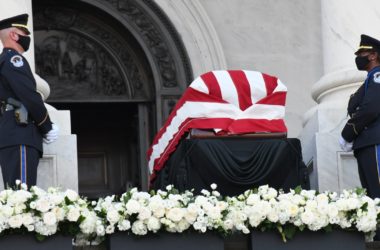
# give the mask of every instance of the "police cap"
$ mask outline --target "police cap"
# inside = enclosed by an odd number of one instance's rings
[[[0,30],[8,28],[13,27],[23,30],[28,36],[30,33],[27,27],[28,18],[28,14],[22,14],[20,15],[19,15],[4,19],[0,21]]]
[[[355,53],[356,55],[363,51],[367,51],[367,50],[380,52],[380,41],[367,35],[362,34],[360,44],[358,49]]]

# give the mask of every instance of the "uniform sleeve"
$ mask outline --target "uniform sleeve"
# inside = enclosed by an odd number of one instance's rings
[[[351,95],[349,100],[347,109],[348,115],[352,118],[353,115],[357,110],[364,95],[364,89],[365,87],[363,83],[358,90],[353,94]]]
[[[42,134],[45,134],[52,129],[52,124],[49,117],[48,112],[44,104],[41,96],[36,90],[36,83],[29,66],[25,60],[21,67],[19,63],[16,67],[15,65],[8,61],[6,61],[2,69],[2,74],[6,79],[10,87],[19,101],[25,106],[29,113],[29,115],[32,119],[37,127],[38,127]]]
[[[351,117],[347,122],[345,126],[342,131],[342,136],[346,141],[351,142],[372,122],[377,119],[380,113],[380,83],[375,82],[372,77],[368,83],[368,87],[365,95],[360,103],[356,108],[356,110],[352,113]]]

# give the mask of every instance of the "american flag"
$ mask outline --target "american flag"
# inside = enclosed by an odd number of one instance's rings
[[[221,70],[217,71],[211,71],[204,74],[195,79],[190,85],[179,100],[163,126],[156,135],[152,144],[148,152],[148,163],[151,174],[151,182],[155,177],[157,172],[161,170],[172,152],[175,151],[177,145],[184,134],[193,128],[202,129],[213,129],[219,134],[271,133],[286,133],[287,129],[284,120],[286,95],[287,89],[283,83],[277,78],[260,72],[241,70]]]

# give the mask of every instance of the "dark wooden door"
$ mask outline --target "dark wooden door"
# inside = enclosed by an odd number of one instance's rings
[[[89,103],[85,104],[60,104],[71,111],[72,133],[77,135],[78,151],[79,190],[80,194],[93,198],[114,194],[120,194],[126,191],[131,186],[139,186],[140,182],[139,159],[138,133],[137,104],[133,103],[97,103],[93,104]]]

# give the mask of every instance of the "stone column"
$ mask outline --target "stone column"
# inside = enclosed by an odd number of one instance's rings
[[[347,119],[347,113],[346,109],[349,96],[356,91],[365,78],[366,72],[357,70],[354,62],[355,52],[359,44],[361,34],[367,34],[380,39],[380,31],[376,24],[380,19],[380,2],[373,0],[363,2],[352,0],[322,0],[321,14],[324,70],[324,74],[320,80],[313,85],[312,96],[318,105],[304,115],[304,127],[301,137],[304,159],[313,169],[311,176],[312,189],[337,191],[348,188],[353,188],[360,185],[356,161],[352,154],[341,151],[338,141],[341,131]]]
[[[51,120],[59,126],[60,130],[59,140],[49,145],[44,144],[44,154],[40,162],[38,169],[37,185],[43,188],[47,188],[51,186],[57,187],[68,188],[78,191],[78,172],[76,135],[72,135],[71,132],[70,112],[58,110],[51,106],[46,104]],[[27,59],[31,67],[33,72],[35,71],[33,37],[33,31],[32,0],[13,0],[11,1],[0,1],[0,20],[13,16],[25,13],[29,14],[28,28],[31,32],[31,40],[32,40],[30,48],[24,55]],[[37,91],[41,94],[43,99],[46,100],[50,93],[50,89],[48,83],[35,73],[34,73],[37,85]],[[0,189],[3,189],[3,184],[1,180],[0,183]],[[0,48],[2,51],[2,46],[0,43]],[[2,179],[0,171],[0,180]]]

